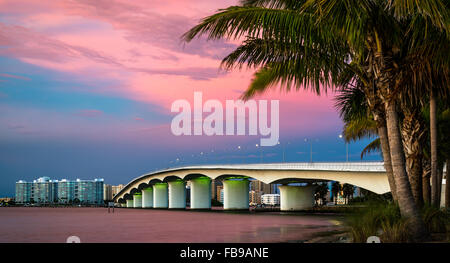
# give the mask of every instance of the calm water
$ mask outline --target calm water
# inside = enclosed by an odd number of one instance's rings
[[[24,207],[20,208],[0,208],[0,242],[65,242],[68,236],[79,236],[82,242],[294,242],[308,240],[320,233],[340,229],[338,218],[334,216],[269,213],[242,213],[181,211],[134,209],[115,209],[115,213],[108,213],[106,208],[45,208]]]

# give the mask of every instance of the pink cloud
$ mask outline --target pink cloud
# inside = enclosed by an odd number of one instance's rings
[[[0,76],[3,77],[16,79],[25,80],[31,80],[30,78],[22,76],[10,74],[4,73],[0,73]]]
[[[217,10],[237,3],[237,1],[219,1],[201,0],[195,1],[157,0],[150,1],[100,0],[59,1],[47,0],[35,1],[17,0],[0,0],[0,12],[9,14],[0,24],[0,55],[12,57],[37,66],[69,73],[89,83],[89,80],[108,80],[115,84],[91,89],[79,88],[84,92],[93,92],[109,96],[117,96],[141,102],[156,104],[165,114],[170,113],[171,103],[177,99],[192,100],[194,91],[203,91],[204,101],[208,99],[237,99],[247,87],[252,77],[253,70],[225,72],[219,70],[220,60],[236,46],[234,42],[219,41],[209,42],[202,38],[185,45],[181,43],[180,36],[203,17]],[[275,89],[259,96],[258,99],[280,99],[281,126],[291,133],[302,132],[307,133],[327,131],[340,125],[340,121],[333,107],[332,94],[327,97],[319,97],[309,92],[297,92],[285,93]],[[98,116],[103,113],[85,109],[76,115],[89,117]]]

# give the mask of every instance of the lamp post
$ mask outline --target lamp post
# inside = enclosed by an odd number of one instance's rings
[[[284,142],[282,145],[279,141],[278,142],[277,144],[279,145],[281,144],[282,148],[282,162],[285,163],[285,148],[286,146]],[[286,144],[290,144],[289,142]]]
[[[312,140],[310,139],[305,138],[304,141],[307,142],[309,141],[310,143],[310,161],[312,164],[312,154],[313,156],[312,147]]]
[[[239,145],[238,144],[237,148],[239,152],[238,156],[240,154],[241,146]],[[241,159],[243,159],[243,163],[245,163],[245,156]]]
[[[349,157],[348,144],[346,140],[344,138],[344,140],[346,147],[346,162],[350,161],[349,160]],[[343,136],[342,133],[341,135],[340,133],[339,138],[341,138],[342,140]]]
[[[200,160],[201,158],[200,162],[202,163],[205,163],[206,159],[206,155],[205,157],[203,150],[201,153],[200,151]]]
[[[256,144],[256,147],[260,149],[260,163],[264,162],[263,161],[262,147],[258,144]]]

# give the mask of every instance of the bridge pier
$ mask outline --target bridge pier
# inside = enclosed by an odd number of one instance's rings
[[[223,181],[224,201],[224,210],[249,210],[249,181],[245,178],[240,179],[226,179]]]
[[[200,178],[195,178],[191,180],[190,179],[191,184],[190,201],[190,208],[193,209],[210,209],[211,207],[211,179],[208,177],[198,177]]]
[[[133,200],[126,200],[126,207],[129,208],[133,208],[134,207],[133,202]]]
[[[153,185],[153,207],[156,208],[168,208],[168,187],[167,183],[157,183]]]
[[[314,206],[314,192],[315,186],[295,186],[283,185],[279,186],[280,192],[280,211],[292,211],[303,210],[311,208]]]
[[[136,208],[142,208],[142,193],[135,193],[133,196],[133,207]]]
[[[153,206],[153,190],[152,186],[150,186],[148,187],[143,189],[142,192],[142,208],[152,208]]]
[[[180,179],[168,182],[169,203],[168,206],[169,209],[185,209],[186,207],[186,185],[184,181]]]

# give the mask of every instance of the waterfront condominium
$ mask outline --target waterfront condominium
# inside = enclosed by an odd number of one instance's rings
[[[280,205],[280,195],[278,194],[265,194],[261,196],[261,203],[265,205],[271,205],[273,206]]]
[[[66,204],[71,203],[78,204],[103,204],[103,187],[104,181],[103,179],[83,180],[78,179],[74,181],[63,179],[59,181],[57,180],[52,180],[48,177],[42,177],[32,182],[28,182],[21,180],[16,183],[16,203],[35,203],[42,204],[61,203]]]

